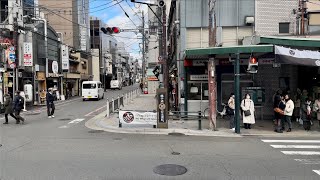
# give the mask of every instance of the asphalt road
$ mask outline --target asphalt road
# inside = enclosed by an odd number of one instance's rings
[[[56,117],[52,119],[47,118],[45,109],[38,109],[25,116],[27,122],[23,125],[16,125],[12,119],[9,125],[0,125],[1,144],[0,151],[1,155],[0,160],[0,180],[73,180],[134,179],[214,179],[218,180],[231,179],[256,180],[273,179],[307,180],[320,179],[320,160],[319,141],[311,138],[289,139],[282,141],[275,139],[255,137],[235,138],[149,135],[115,134],[87,129],[84,125],[85,121],[103,111],[106,100],[83,102],[80,98],[57,105]],[[154,167],[164,164],[172,164],[184,166],[188,172],[179,176],[167,176],[154,173]],[[108,91],[104,96],[110,98],[136,87],[125,87],[122,91]]]

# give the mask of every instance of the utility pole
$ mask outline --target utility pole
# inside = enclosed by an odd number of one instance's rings
[[[143,79],[142,77],[143,89],[145,86],[145,81],[146,83],[145,79],[146,80],[145,78],[146,74],[145,70],[146,66],[145,57],[145,29],[144,31],[145,26],[144,13],[144,11],[142,11],[142,75]]]
[[[208,69],[209,97],[209,110],[210,108],[209,115],[209,119],[210,127],[212,130],[216,130],[216,106],[217,100],[216,96],[217,92],[215,70],[215,61],[214,57],[209,57],[208,65]],[[216,1],[214,0],[210,0],[209,3],[209,47],[214,47],[216,44],[216,18],[214,10]]]
[[[305,12],[305,0],[300,0],[301,15],[301,35],[304,35],[305,33],[305,16],[304,18]]]
[[[13,27],[13,38],[15,50],[15,61],[13,69],[13,98],[15,97],[15,92],[17,88],[18,91],[18,73],[16,72],[18,68],[17,69],[18,65],[18,52],[19,54],[18,49],[18,26],[17,17],[14,18]]]
[[[169,72],[168,65],[166,41],[166,6],[165,4],[162,8],[162,45],[162,50],[163,66],[163,80],[164,88],[167,88],[167,92],[169,88]],[[168,105],[170,104],[167,101]]]

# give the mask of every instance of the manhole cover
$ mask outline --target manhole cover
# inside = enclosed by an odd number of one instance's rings
[[[160,175],[171,176],[176,176],[184,174],[187,172],[187,168],[184,167],[184,166],[173,164],[163,164],[165,165],[160,165],[154,168],[153,171],[155,173]]]
[[[182,136],[186,135],[182,133],[178,133],[172,132],[174,133],[168,133],[168,135],[175,136]]]
[[[101,133],[105,131],[102,130],[91,130],[87,132],[91,133]]]
[[[180,155],[180,153],[178,152],[173,152],[170,154],[175,155]]]
[[[70,118],[62,118],[58,120],[62,121],[67,121],[72,119]]]

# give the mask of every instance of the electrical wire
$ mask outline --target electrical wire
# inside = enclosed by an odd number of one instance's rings
[[[136,16],[142,21],[142,19],[138,14],[138,13],[134,11],[134,10],[127,1],[125,1],[131,9],[133,12],[133,14],[134,12]]]
[[[121,0],[118,4],[124,13],[125,13],[126,17],[130,19],[134,26],[136,26],[138,29],[138,27],[130,17],[121,5],[120,2],[121,4]],[[117,2],[119,1],[117,0],[116,0]]]

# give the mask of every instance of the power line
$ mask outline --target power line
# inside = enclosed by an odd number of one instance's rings
[[[133,24],[134,25],[138,28],[138,27],[130,17],[121,5],[120,3],[122,2],[118,3],[120,7],[125,14],[131,21]],[[116,0],[117,2],[119,1],[117,0]]]

